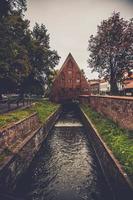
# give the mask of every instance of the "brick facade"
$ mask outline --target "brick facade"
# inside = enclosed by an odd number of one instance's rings
[[[51,99],[54,101],[58,102],[62,101],[67,100],[77,99],[79,95],[84,94],[88,94],[90,93],[89,84],[82,73],[76,62],[71,54],[69,54],[65,62],[64,63],[55,79],[51,92]]]

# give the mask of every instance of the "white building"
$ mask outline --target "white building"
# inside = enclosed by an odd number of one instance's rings
[[[100,94],[108,94],[110,91],[110,85],[108,81],[102,80],[100,82],[100,88],[99,86],[100,90]]]

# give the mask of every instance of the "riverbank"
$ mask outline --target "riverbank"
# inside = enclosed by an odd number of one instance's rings
[[[59,105],[45,100],[39,100],[41,101],[37,101],[30,106],[30,107],[23,109],[17,109],[16,111],[10,112],[6,114],[0,115],[0,167],[1,165],[5,159],[7,157],[11,155],[13,150],[25,140],[34,131],[42,125],[44,125],[48,117],[54,112],[58,109]]]
[[[74,106],[67,106],[67,110],[65,107],[62,113],[47,138],[44,142],[41,148],[24,177],[20,181],[14,194],[20,195],[24,199],[58,199],[56,200],[88,199],[92,200],[93,199],[104,200],[102,199],[112,200],[112,195],[104,178],[103,177],[101,169],[98,163],[94,152],[88,139],[86,131],[81,121],[79,115],[78,110],[74,109]]]
[[[0,117],[0,129],[2,129],[9,125],[10,124],[14,123],[28,117],[29,116],[36,112],[38,113],[39,117],[41,123],[44,123],[48,116],[57,109],[59,105],[57,104],[55,104],[49,101],[43,100],[39,100],[41,101],[38,101],[34,103],[29,107],[24,109],[18,109],[14,111],[4,114],[1,114]]]
[[[43,142],[46,138],[60,114],[60,109],[59,105],[51,103],[52,102],[46,101],[38,101],[29,108],[25,110],[27,117],[20,120],[16,122],[11,123],[0,131],[0,186],[0,190],[4,192],[8,191],[12,192],[15,189],[17,182],[23,175],[30,165],[30,164],[39,150]],[[19,117],[21,114],[21,110],[17,112],[19,112]]]
[[[107,145],[119,161],[125,171],[131,179],[133,182],[133,134],[132,136],[133,133],[121,128],[115,123],[108,119],[102,115],[96,112],[87,105],[85,105],[85,104],[81,106],[84,111],[90,119],[95,126],[101,136]]]

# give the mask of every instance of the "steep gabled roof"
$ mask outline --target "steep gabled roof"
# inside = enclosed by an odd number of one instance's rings
[[[57,74],[54,81],[55,81],[63,70],[64,68],[67,64],[68,62],[69,64],[70,60],[73,62],[80,72],[83,78],[87,81],[85,77],[84,76],[81,72],[81,70],[78,65],[71,53],[69,53],[65,61],[60,69]],[[89,82],[87,82],[87,83],[88,83]]]

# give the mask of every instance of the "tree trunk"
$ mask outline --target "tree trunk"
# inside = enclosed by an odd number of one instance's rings
[[[114,64],[112,60],[113,60],[111,56],[110,57],[110,65],[111,69],[110,80],[110,91],[111,95],[118,95],[119,93],[118,87],[117,84],[116,72],[114,68]]]
[[[0,93],[0,100],[2,100],[2,93]]]
[[[19,95],[19,99],[22,100],[24,99],[24,92],[22,90]]]
[[[24,89],[22,85],[22,83],[19,88],[19,98],[22,99],[24,98]]]
[[[116,80],[113,78],[111,78],[110,83],[110,91],[111,95],[118,95],[119,93],[118,87],[117,84],[117,80]]]

